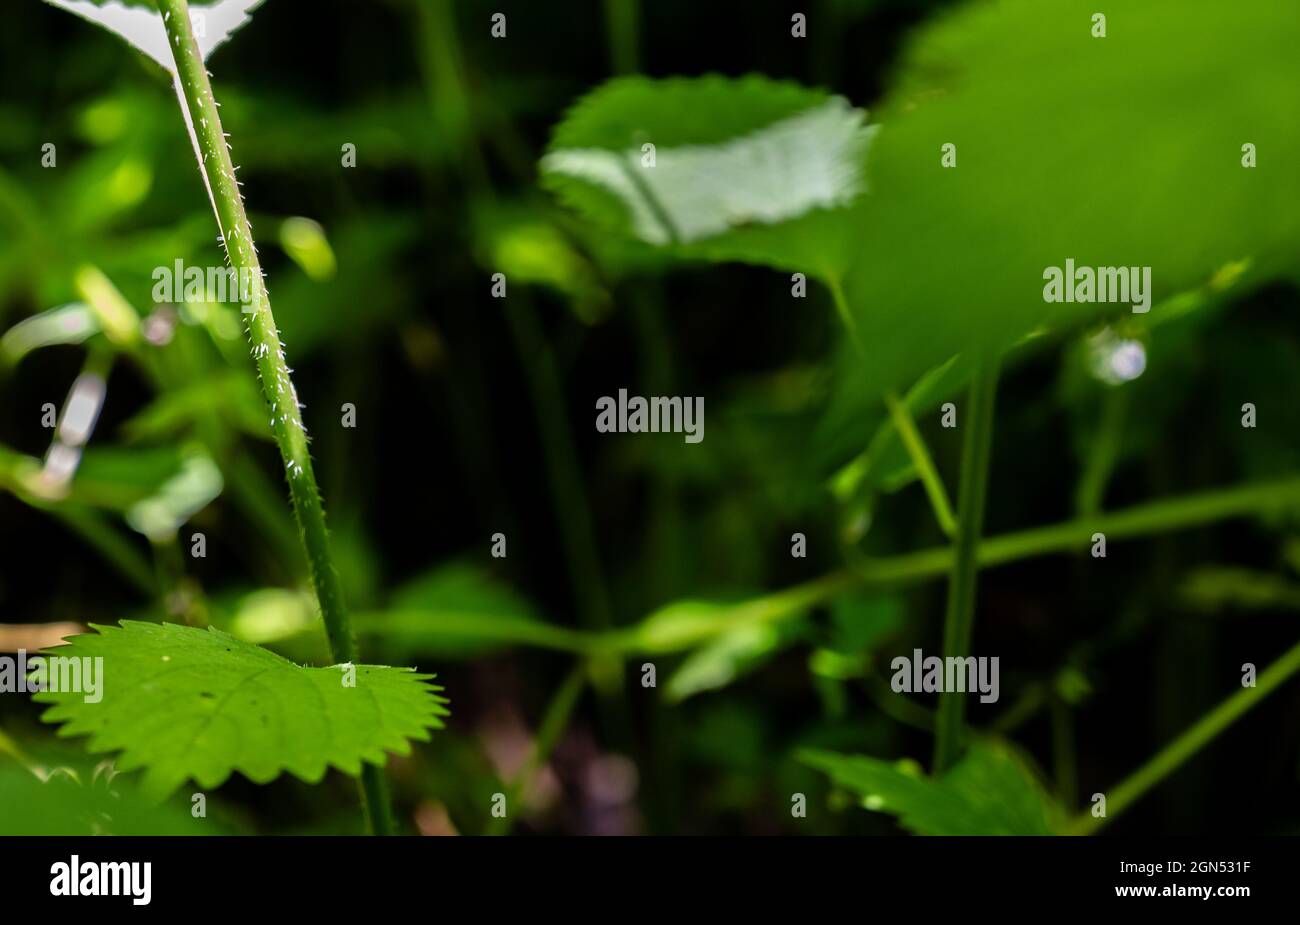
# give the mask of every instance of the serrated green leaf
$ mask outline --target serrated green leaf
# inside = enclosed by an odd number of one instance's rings
[[[888,762],[865,756],[852,756],[808,749],[800,754],[801,761],[828,774],[835,783],[859,795],[865,808],[894,815],[902,826],[919,835],[1053,835],[1059,812],[1022,758],[1007,745],[989,740],[974,741],[963,759],[939,780],[926,776],[914,761]]]
[[[736,79],[713,76],[693,79],[618,78],[578,101],[557,128],[541,167],[543,184],[589,221],[680,257],[739,261],[838,276],[848,254],[848,207],[863,191],[864,160],[872,133],[864,112],[825,92],[755,76]],[[646,166],[646,144],[654,144],[654,165]]]
[[[428,729],[442,727],[446,700],[438,694],[440,687],[426,683],[431,677],[408,668],[355,665],[355,686],[344,686],[344,667],[303,668],[273,653],[214,629],[124,621],[120,627],[94,626],[98,632],[71,637],[67,645],[50,651],[53,657],[102,658],[101,701],[89,704],[82,693],[43,691],[33,699],[53,705],[42,716],[43,721],[61,723],[60,736],[88,735],[91,752],[120,752],[119,770],[146,769],[142,786],[151,794],[166,795],[191,778],[204,788],[218,787],[236,770],[258,784],[268,782],[286,771],[308,782],[320,781],[328,766],[356,776],[363,761],[383,765],[386,752],[409,754],[411,739],[428,740]]]

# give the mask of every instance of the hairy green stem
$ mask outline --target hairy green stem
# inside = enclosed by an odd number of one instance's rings
[[[318,600],[333,659],[340,664],[356,661],[356,646],[331,553],[324,512],[312,464],[298,400],[271,309],[260,264],[204,62],[192,32],[187,0],[159,0],[183,101],[230,265],[249,281],[250,300],[244,311],[252,349],[265,397],[272,414],[271,427],[285,467],[293,507],[307,558],[310,577]],[[390,813],[385,801],[383,771],[374,765],[364,764],[361,789],[372,832],[386,835],[391,829]]]
[[[1163,779],[1176,770],[1204,746],[1282,684],[1300,671],[1300,643],[1297,643],[1256,677],[1256,686],[1243,688],[1226,699],[1109,792],[1107,796],[1107,815],[1099,818],[1086,813],[1076,819],[1070,830],[1073,834],[1091,834],[1108,823]]]
[[[952,560],[943,642],[943,656],[964,657],[969,653],[972,641],[980,539],[983,523],[999,362],[993,356],[984,356],[978,362],[966,411],[959,499],[958,526]],[[954,691],[940,695],[936,728],[934,773],[942,773],[957,759],[961,748],[961,733],[964,720],[965,696]]]

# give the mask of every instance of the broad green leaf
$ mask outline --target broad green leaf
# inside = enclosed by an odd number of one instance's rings
[[[866,114],[823,92],[755,76],[736,79],[713,76],[691,79],[618,78],[580,100],[557,127],[541,167],[543,184],[590,222],[682,257],[741,261],[836,276],[843,270],[849,239],[846,218],[850,206],[864,190],[862,167],[874,128],[866,126]],[[649,166],[647,145],[653,145],[654,166]]]
[[[964,758],[939,780],[925,775],[914,761],[904,760],[892,763],[864,756],[850,756],[810,749],[799,754],[803,762],[828,774],[834,782],[860,796],[864,808],[897,816],[902,827],[922,835],[1053,835],[1059,813],[1024,761],[1007,746],[993,741],[975,741]]]
[[[867,357],[842,351],[854,388],[870,395],[907,386],[926,370],[967,349],[1000,349],[1031,330],[1132,313],[1130,304],[1044,302],[1044,270],[1072,259],[1077,267],[1151,267],[1151,304],[1201,284],[1223,267],[1250,259],[1243,286],[1295,268],[1300,234],[1300,173],[1290,166],[1300,161],[1300,86],[1294,65],[1300,22],[1288,5],[1262,0],[1154,0],[1109,11],[1108,36],[1093,39],[1090,20],[1097,7],[1079,0],[1009,0],[995,4],[971,3],[920,33],[878,115],[882,127],[868,157],[869,207],[855,210],[854,255],[844,286]],[[941,167],[941,145],[956,144],[957,167]],[[1242,145],[1256,145],[1258,167],[1242,167]]]
[[[397,590],[388,608],[379,613],[355,615],[354,621],[360,634],[371,636],[382,651],[400,654],[419,652],[466,658],[508,645],[529,645],[566,650],[582,650],[586,639],[578,632],[541,622],[531,604],[475,566],[455,562],[438,567]]]
[[[345,686],[347,666],[303,668],[273,653],[216,630],[126,621],[120,627],[94,626],[98,632],[71,637],[68,644],[50,651],[51,658],[102,658],[101,700],[90,704],[83,693],[43,691],[33,699],[51,705],[41,719],[62,724],[60,736],[88,735],[91,752],[122,752],[117,767],[124,772],[144,767],[143,788],[152,795],[167,795],[189,779],[206,788],[219,786],[236,770],[257,783],[265,783],[287,771],[307,782],[319,782],[329,765],[355,777],[364,761],[383,765],[386,752],[409,754],[411,739],[427,740],[429,728],[440,728],[447,713],[439,687],[426,683],[431,677],[410,669],[355,665],[355,686]]]

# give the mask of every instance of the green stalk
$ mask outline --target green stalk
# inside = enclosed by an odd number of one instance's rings
[[[1297,643],[1256,677],[1256,687],[1244,688],[1227,698],[1110,791],[1107,798],[1107,817],[1094,817],[1089,812],[1077,817],[1071,828],[1073,834],[1091,834],[1109,822],[1184,763],[1222,731],[1227,728],[1269,694],[1300,671],[1300,643]]]
[[[545,764],[567,725],[586,683],[587,677],[587,666],[585,662],[579,662],[552,697],[543,716],[529,757],[514,779],[507,787],[507,814],[502,817],[492,817],[484,834],[493,835],[504,835],[510,832],[517,813],[512,812],[535,775]]]
[[[1129,401],[1129,392],[1122,388],[1113,388],[1106,392],[1102,402],[1101,420],[1075,494],[1076,513],[1082,516],[1094,514],[1101,510],[1104,493],[1122,450],[1124,427]]]
[[[621,75],[633,74],[639,71],[639,25],[640,13],[638,0],[604,0],[604,14],[612,68],[615,73]]]
[[[284,463],[292,504],[307,558],[310,576],[319,604],[333,659],[338,663],[354,663],[358,654],[330,549],[323,508],[312,465],[299,404],[272,312],[252,235],[204,62],[192,32],[187,0],[158,0],[176,67],[178,83],[198,149],[201,171],[207,183],[230,265],[251,277],[251,311],[245,311],[251,345],[266,400],[272,412],[272,430]],[[372,833],[387,834],[392,828],[382,768],[364,763],[361,789]]]
[[[892,391],[885,394],[885,400],[895,428],[908,452],[924,487],[940,527],[946,536],[953,537],[956,532],[956,522],[944,486],[926,446],[905,403]]]
[[[1120,511],[1089,516],[985,539],[979,545],[976,562],[983,568],[1052,554],[1088,549],[1092,534],[1102,532],[1110,540],[1164,533],[1239,516],[1277,511],[1287,505],[1300,506],[1300,479],[1296,477],[1227,489],[1205,492],[1142,504]],[[907,584],[941,575],[953,566],[953,547],[937,547],[886,558],[861,560],[851,569],[860,582],[877,586]]]
[[[966,412],[959,500],[958,520],[944,629],[943,656],[965,657],[970,650],[973,631],[978,556],[984,513],[998,371],[997,358],[985,355],[978,362]],[[939,775],[956,760],[960,751],[965,707],[965,694],[949,692],[940,695],[936,729],[934,772]]]

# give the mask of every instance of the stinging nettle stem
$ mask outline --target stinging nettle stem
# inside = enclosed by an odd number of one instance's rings
[[[158,0],[176,69],[175,73],[194,137],[201,170],[208,187],[229,263],[235,270],[246,271],[251,283],[251,298],[244,310],[252,351],[266,400],[272,413],[271,427],[284,463],[294,512],[307,556],[311,581],[319,604],[333,659],[338,663],[353,663],[357,656],[356,645],[330,549],[323,508],[312,464],[298,400],[271,309],[254,241],[202,55],[193,36],[187,0]],[[383,770],[367,763],[362,770],[362,792],[372,832],[385,835],[392,827]]]

